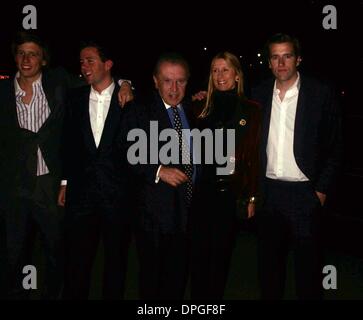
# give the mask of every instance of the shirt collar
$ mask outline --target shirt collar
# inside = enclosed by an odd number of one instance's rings
[[[293,85],[286,91],[286,95],[284,96],[289,96],[299,92],[300,87],[301,83],[300,76],[299,72],[297,72],[297,78]],[[274,83],[274,87],[273,91],[275,95],[277,95],[281,92],[280,91],[276,86],[276,79]]]
[[[163,102],[165,107],[167,110],[171,108],[172,106],[168,104],[162,99]],[[180,105],[179,103],[176,107],[179,109],[180,109]]]
[[[19,84],[18,79],[20,76],[19,70],[16,74],[14,81],[15,87],[15,92],[16,94],[25,93],[23,89],[21,88]],[[40,74],[39,78],[32,83],[32,85],[33,87],[41,84],[42,78],[42,74]]]
[[[100,96],[111,97],[113,93],[115,86],[115,84],[113,80],[112,83],[100,93],[91,86],[91,95]]]

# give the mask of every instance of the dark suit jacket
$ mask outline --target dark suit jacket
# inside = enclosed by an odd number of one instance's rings
[[[185,204],[185,183],[177,188],[172,187],[162,181],[155,183],[156,174],[160,163],[152,164],[147,164],[140,164],[130,166],[139,182],[139,209],[140,216],[139,225],[143,230],[165,233],[174,233],[186,230],[188,215],[188,211]],[[125,141],[128,131],[134,128],[141,128],[147,133],[148,141],[148,156],[150,148],[157,147],[154,145],[150,146],[150,121],[158,121],[158,134],[164,129],[173,127],[170,121],[167,111],[159,94],[155,94],[153,100],[148,104],[130,106],[125,115],[122,127],[125,133],[120,141],[125,151],[134,143]],[[191,130],[195,125],[192,112],[188,103],[182,103],[183,108],[188,119]],[[159,141],[157,151],[159,152],[162,147],[166,142]],[[175,167],[180,169],[180,165],[169,165]]]
[[[99,206],[113,206],[120,207],[122,203],[126,204],[129,199],[126,199],[126,191],[127,173],[125,170],[125,160],[117,149],[117,138],[119,134],[121,121],[123,112],[118,103],[117,94],[120,88],[116,84],[112,97],[108,113],[99,145],[97,149],[94,139],[91,127],[89,111],[89,101],[91,86],[86,86],[73,90],[70,96],[65,123],[64,138],[64,150],[63,154],[64,166],[64,173],[63,178],[67,180],[66,206],[80,206],[84,207],[96,205]]]
[[[38,132],[34,133],[28,130],[20,128],[17,116],[15,94],[14,78],[0,82],[0,174],[1,178],[0,191],[5,203],[8,203],[10,198],[20,195],[30,195],[35,186],[36,171],[37,165],[37,150],[39,146],[51,175],[57,180],[61,175],[61,159],[60,155],[61,139],[61,135],[67,92],[70,82],[68,74],[62,69],[57,69],[44,71],[42,75],[42,84],[51,112],[48,118]],[[59,184],[55,182],[54,189],[59,188]]]
[[[296,113],[293,150],[297,164],[300,169],[308,178],[312,183],[315,189],[323,193],[327,193],[334,183],[341,163],[342,151],[341,119],[337,101],[333,91],[328,85],[324,84],[319,81],[300,74],[301,78],[301,85],[299,93]],[[271,79],[263,83],[257,88],[252,91],[252,98],[260,103],[263,108],[262,135],[260,149],[261,173],[261,177],[264,178],[266,174],[267,158],[266,150],[268,139],[273,93],[274,80]],[[263,179],[261,179],[261,186],[263,187]]]

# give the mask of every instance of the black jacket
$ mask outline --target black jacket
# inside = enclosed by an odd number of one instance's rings
[[[70,97],[67,110],[64,133],[64,143],[63,160],[64,164],[63,175],[63,179],[67,180],[66,206],[84,206],[96,204],[100,206],[120,206],[128,201],[126,194],[127,190],[128,177],[125,168],[125,159],[117,148],[117,139],[119,135],[123,109],[119,106],[117,96],[119,88],[116,84],[112,97],[109,109],[98,148],[96,146],[92,131],[89,112],[90,86],[74,89]]]
[[[342,160],[342,153],[343,149],[342,144],[341,118],[337,100],[332,89],[327,85],[316,80],[300,74],[301,84],[298,99],[295,123],[294,136],[294,146],[293,148],[296,162],[301,171],[305,174],[312,183],[315,189],[320,192],[326,193],[330,190],[334,183]],[[263,83],[257,88],[252,91],[252,98],[260,103],[263,109],[262,134],[260,148],[261,178],[264,178],[266,174],[267,160],[266,150],[269,131],[274,81],[272,79]],[[263,179],[261,179],[261,186],[263,187]]]
[[[37,150],[39,146],[51,175],[57,180],[61,175],[61,133],[63,126],[63,120],[68,89],[71,84],[70,76],[63,69],[45,70],[42,75],[42,84],[51,112],[48,118],[38,132],[34,133],[28,130],[20,128],[17,116],[15,94],[14,78],[0,82],[0,175],[1,179],[0,188],[0,193],[4,203],[9,203],[9,200],[21,194],[24,195],[31,194],[35,186],[35,182],[37,165]],[[60,188],[57,182],[53,188]]]
[[[185,204],[185,186],[184,184],[175,189],[162,181],[155,183],[156,174],[160,163],[152,164],[149,161],[148,164],[142,164],[130,165],[130,169],[133,173],[139,184],[139,214],[140,212],[139,226],[144,230],[165,233],[173,233],[185,231],[187,225],[189,212]],[[156,147],[153,145],[149,145],[150,139],[150,121],[157,121],[158,125],[158,134],[164,129],[173,127],[171,123],[166,109],[160,96],[156,93],[154,98],[150,103],[142,105],[134,105],[129,107],[124,117],[122,128],[126,133],[122,134],[123,139],[119,140],[125,153],[134,142],[124,140],[128,133],[131,129],[140,128],[144,130],[148,138],[148,156],[150,148]],[[182,104],[191,129],[196,125],[189,105],[183,102]],[[158,154],[162,147],[166,142],[159,141],[157,150]],[[178,165],[173,166],[178,168]]]

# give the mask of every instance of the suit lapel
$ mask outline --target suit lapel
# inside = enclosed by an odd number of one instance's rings
[[[108,113],[105,122],[98,149],[101,150],[108,140],[113,137],[114,128],[118,125],[120,118],[121,107],[119,106],[117,96],[119,89],[119,88],[116,84],[115,86],[110,103],[110,105]]]
[[[53,113],[56,106],[55,102],[54,91],[54,87],[55,89],[57,85],[50,76],[48,72],[44,72],[42,75],[42,84],[43,90],[45,94],[49,107],[51,111],[51,115]]]
[[[272,81],[268,83],[264,89],[265,91],[261,96],[265,99],[262,103],[264,109],[263,112],[262,133],[261,141],[261,145],[265,155],[265,151],[267,146],[269,131],[271,115],[272,106],[273,92],[274,82],[272,79]]]
[[[302,139],[304,135],[305,128],[308,126],[307,121],[306,112],[309,104],[308,104],[306,92],[306,83],[303,78],[301,76],[300,85],[296,113],[295,119],[294,132],[294,153],[296,156],[296,150],[300,150],[300,147],[302,143]]]
[[[47,126],[49,122],[51,122],[58,109],[60,106],[55,96],[55,92],[57,91],[60,84],[55,81],[54,77],[51,76],[49,72],[43,72],[42,77],[42,86],[45,96],[47,100],[50,111],[50,113],[48,117],[40,128],[39,132],[43,130]]]
[[[166,109],[164,104],[160,96],[158,94],[158,96],[150,111],[152,113],[151,115],[151,119],[153,120],[157,120],[158,122],[159,132],[164,129],[169,128],[173,128],[173,126],[168,115],[167,109]]]
[[[80,122],[81,129],[83,133],[85,141],[85,142],[88,147],[92,152],[96,152],[97,150],[91,126],[89,110],[89,103],[90,93],[91,87],[89,86],[88,85],[87,90],[84,90],[80,98],[79,102],[81,107]]]

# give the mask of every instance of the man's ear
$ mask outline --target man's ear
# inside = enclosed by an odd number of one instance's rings
[[[112,68],[113,64],[113,61],[112,60],[108,60],[105,62],[106,70],[108,71]]]
[[[43,59],[42,64],[43,67],[47,65],[47,61],[45,59],[44,61]]]
[[[299,55],[297,58],[296,66],[299,66],[302,60],[302,59]]]
[[[157,89],[159,89],[158,86],[158,81],[156,77],[157,76],[153,76],[153,78],[156,90]]]

